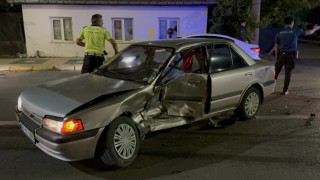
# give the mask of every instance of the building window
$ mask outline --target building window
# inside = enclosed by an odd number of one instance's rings
[[[53,41],[73,41],[72,24],[72,20],[71,18],[61,17],[53,17],[55,18],[51,18],[52,28],[53,35],[52,36]]]
[[[163,39],[174,38],[179,34],[179,19],[177,18],[159,18],[159,39]]]
[[[114,18],[112,19],[113,25],[113,36],[115,40],[120,41],[132,41],[133,39],[133,19],[131,18]]]

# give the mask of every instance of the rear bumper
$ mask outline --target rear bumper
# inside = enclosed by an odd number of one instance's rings
[[[98,141],[99,137],[103,130],[103,128],[99,129],[90,130],[78,133],[61,135],[44,128],[39,124],[38,124],[25,114],[22,112],[17,112],[16,115],[18,121],[21,126],[23,126],[31,132],[25,133],[33,142],[36,146],[44,152],[53,157],[65,161],[75,161],[93,158],[95,153],[96,145]],[[35,138],[30,138],[31,134],[33,134]]]

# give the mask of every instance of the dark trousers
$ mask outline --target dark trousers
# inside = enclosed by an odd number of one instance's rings
[[[286,92],[288,89],[290,82],[291,77],[291,73],[295,66],[295,53],[280,53],[277,58],[277,60],[275,64],[275,78],[276,80],[278,76],[281,71],[282,67],[285,66],[285,78],[284,83],[283,92]]]
[[[103,56],[86,55],[84,56],[83,65],[81,70],[81,74],[87,73],[91,73],[92,72],[103,64],[104,60],[105,60]]]

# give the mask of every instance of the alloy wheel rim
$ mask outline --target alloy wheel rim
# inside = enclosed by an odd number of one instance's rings
[[[136,136],[134,130],[130,125],[126,124],[120,124],[117,128],[114,135],[114,145],[116,152],[121,158],[126,159],[127,159],[131,158],[134,154],[136,147]]]
[[[258,94],[253,92],[249,94],[245,102],[245,111],[249,116],[253,116],[257,111],[259,106],[259,96],[257,95]]]

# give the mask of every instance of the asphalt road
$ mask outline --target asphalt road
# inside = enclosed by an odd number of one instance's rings
[[[209,126],[207,122],[203,122],[150,134],[142,143],[138,158],[131,166],[121,169],[106,169],[94,164],[93,160],[68,163],[50,157],[34,146],[23,134],[15,123],[14,106],[19,93],[25,88],[51,80],[76,74],[79,72],[63,72],[53,71],[31,72],[0,72],[0,140],[0,179],[132,179],[227,179],[245,180],[252,179],[270,179],[275,180],[282,179],[299,180],[303,179],[316,180],[320,178],[320,149],[319,113],[320,107],[320,82],[318,78],[320,74],[320,57],[319,46],[305,45],[301,48],[309,48],[305,51],[301,51],[299,60],[293,73],[288,96],[281,95],[283,80],[283,71],[278,80],[275,93],[268,97],[262,105],[255,119],[244,121],[235,121],[227,115],[224,127],[215,129]],[[317,117],[313,120],[308,119],[312,113]]]

